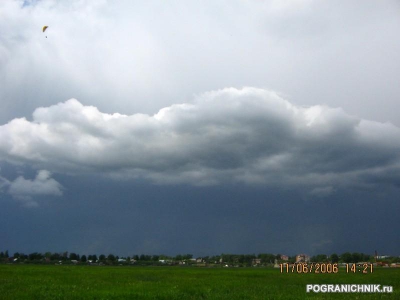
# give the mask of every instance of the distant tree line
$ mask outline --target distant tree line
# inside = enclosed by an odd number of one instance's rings
[[[49,252],[43,253],[35,252],[27,254],[16,252],[11,256],[7,250],[0,252],[0,262],[52,263],[77,263],[106,264],[110,265],[117,264],[159,265],[167,264],[171,265],[178,264],[184,264],[188,265],[193,264],[209,264],[213,265],[218,264],[222,264],[242,266],[261,265],[268,265],[285,262],[292,263],[296,262],[296,256],[285,257],[280,254],[262,253],[257,255],[253,254],[224,254],[212,256],[205,256],[194,259],[192,254],[179,254],[175,256],[137,254],[123,258],[113,254],[100,254],[82,255],[72,252],[53,253]],[[310,262],[352,263],[361,262],[375,262],[375,257],[367,254],[354,252],[354,253],[346,252],[340,255],[334,253],[330,255],[321,254],[315,255],[310,258]],[[387,257],[384,262],[391,263],[400,262],[400,257]]]

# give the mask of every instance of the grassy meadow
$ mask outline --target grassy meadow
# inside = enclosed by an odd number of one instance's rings
[[[338,274],[304,274],[280,273],[280,269],[264,268],[209,268],[187,267],[145,267],[91,266],[39,265],[4,265],[0,266],[0,300],[11,299],[127,299],[400,299],[400,268],[377,269],[371,274],[346,274],[344,269],[340,269]],[[393,294],[369,294],[363,293],[343,294],[305,293],[306,284],[377,284],[393,286]]]

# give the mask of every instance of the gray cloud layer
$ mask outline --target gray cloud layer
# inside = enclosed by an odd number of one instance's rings
[[[38,106],[49,106],[65,99],[76,98],[84,104],[94,105],[104,112],[119,112],[129,114],[140,112],[152,114],[161,108],[185,101],[196,93],[228,87],[254,86],[270,88],[287,94],[294,103],[304,105],[326,104],[334,107],[338,106],[363,118],[400,125],[398,118],[400,86],[398,82],[400,66],[400,40],[398,36],[400,6],[397,0],[378,1],[364,0],[361,5],[358,0],[338,1],[293,0],[245,1],[241,0],[197,1],[125,1],[73,0],[67,1],[42,0],[34,1],[0,1],[0,77],[2,84],[0,91],[0,124],[17,117],[27,116]],[[40,29],[48,24],[47,39]]]
[[[309,187],[310,195],[323,196],[333,192],[336,188],[352,186],[365,187],[381,184],[398,185],[400,177],[400,129],[389,123],[381,123],[365,120],[346,114],[342,109],[323,106],[301,107],[291,104],[272,91],[247,87],[242,89],[228,88],[199,95],[192,103],[177,104],[164,108],[154,115],[139,114],[127,115],[102,113],[96,107],[83,105],[74,99],[48,107],[35,109],[32,122],[23,118],[15,119],[0,127],[0,159],[25,163],[54,172],[75,174],[83,172],[109,175],[116,178],[144,178],[156,183],[166,184],[171,183],[176,184],[211,185],[226,182],[294,187]]]

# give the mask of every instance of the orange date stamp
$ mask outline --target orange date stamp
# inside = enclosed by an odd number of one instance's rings
[[[310,273],[317,274],[335,274],[340,272],[351,273],[360,273],[364,274],[373,273],[373,263],[358,263],[360,264],[352,263],[347,263],[339,267],[339,263],[296,263],[290,264],[286,263],[282,263],[278,265],[281,273],[289,273],[306,274]]]

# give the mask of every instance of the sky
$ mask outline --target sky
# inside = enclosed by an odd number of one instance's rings
[[[226,253],[247,254],[270,253],[292,255],[303,253],[311,255],[362,251],[367,254],[400,255],[400,201],[400,84],[400,38],[400,5],[398,1],[315,1],[311,0],[261,1],[179,1],[35,0],[27,1],[7,0],[0,2],[0,183],[0,250],[19,253],[68,251],[83,254],[113,254],[122,256],[146,254],[174,255],[188,253],[198,256]]]

